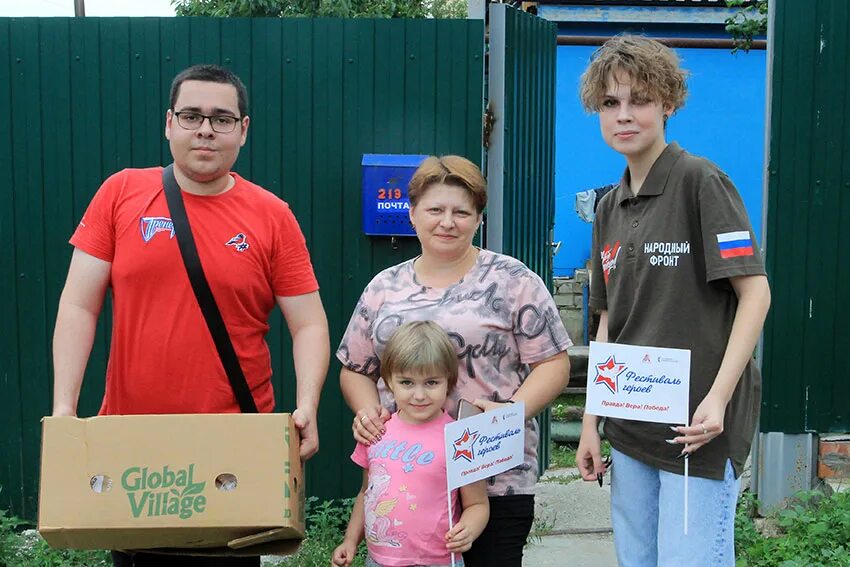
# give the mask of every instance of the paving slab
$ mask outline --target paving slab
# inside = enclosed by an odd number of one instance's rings
[[[523,565],[529,567],[551,567],[568,565],[572,567],[604,567],[617,565],[611,530],[609,477],[605,477],[602,488],[597,483],[581,481],[576,468],[549,469],[542,477],[536,488],[534,532],[553,534],[536,537],[525,549]],[[584,531],[596,533],[576,533]]]
[[[610,476],[605,476],[602,488],[596,482],[585,482],[578,475],[577,468],[564,468],[562,469],[549,469],[541,478],[537,485],[535,503],[536,531],[542,531],[548,527],[550,531],[611,528],[610,505]]]
[[[591,535],[571,535],[549,536],[543,537],[539,543],[531,543],[524,552],[523,567],[616,567],[617,563],[614,549],[613,538],[612,534],[593,534]]]

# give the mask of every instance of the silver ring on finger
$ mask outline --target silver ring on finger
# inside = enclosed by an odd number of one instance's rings
[[[365,424],[368,420],[369,422],[369,417],[366,415],[365,415],[361,417],[360,421]]]
[[[703,424],[701,424],[703,432],[703,435],[708,435],[708,431],[705,425]]]

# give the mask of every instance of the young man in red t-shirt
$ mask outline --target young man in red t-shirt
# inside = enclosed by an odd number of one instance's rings
[[[269,350],[265,341],[270,313],[276,304],[281,310],[292,336],[297,386],[296,408],[292,415],[301,432],[301,458],[307,460],[318,450],[317,409],[329,362],[328,325],[303,235],[286,202],[230,171],[247,136],[249,124],[246,88],[234,73],[213,65],[198,65],[184,70],[174,78],[164,129],[174,161],[174,175],[180,188],[203,268],[258,409],[265,413],[274,410]],[[82,381],[106,290],[111,286],[113,298],[113,329],[102,414],[222,413],[240,411],[183,265],[163,188],[161,167],[145,169],[127,169],[110,176],[99,189],[71,239],[74,250],[66,283],[60,300],[54,336],[54,415],[75,415]],[[257,565],[260,558],[209,560],[179,557],[179,565]],[[115,552],[115,565],[147,565],[144,553],[131,557]],[[164,565],[162,556],[152,556],[149,564]]]

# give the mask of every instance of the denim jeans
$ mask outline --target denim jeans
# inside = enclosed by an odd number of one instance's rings
[[[731,461],[727,461],[725,477],[722,481],[689,476],[688,534],[684,536],[684,476],[660,470],[629,457],[612,448],[613,463],[611,487],[611,508],[615,547],[620,567],[663,567],[667,566],[712,567],[731,567],[735,565],[734,546],[734,522],[739,483],[734,474]]]

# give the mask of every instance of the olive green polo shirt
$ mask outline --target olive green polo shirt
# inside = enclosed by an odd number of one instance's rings
[[[619,188],[608,193],[599,204],[593,226],[591,308],[607,310],[609,342],[691,350],[690,417],[713,384],[727,345],[738,302],[728,277],[765,274],[763,261],[742,200],[730,179],[712,162],[685,152],[677,143],[670,143],[653,165],[637,197],[631,193],[627,168]],[[723,480],[726,460],[731,458],[737,475],[743,470],[758,419],[761,390],[760,374],[751,362],[746,368],[726,409],[724,433],[699,449],[690,459],[691,475]],[[682,473],[683,461],[676,458],[683,447],[664,442],[674,436],[668,425],[608,418],[605,427],[606,436],[617,450],[661,470]]]

